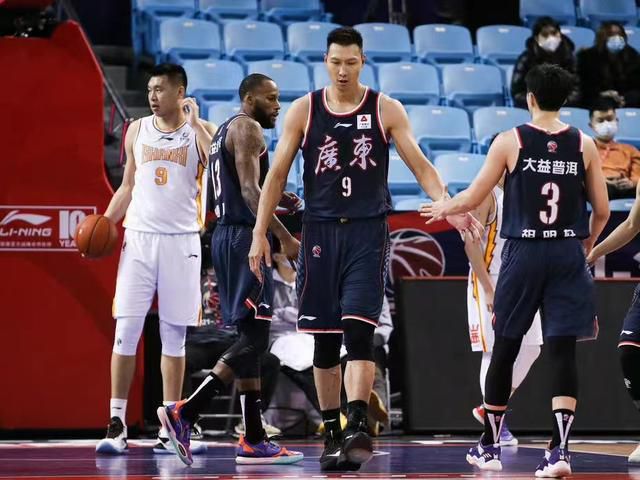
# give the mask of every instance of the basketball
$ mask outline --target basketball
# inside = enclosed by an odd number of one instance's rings
[[[110,255],[114,251],[118,238],[118,232],[115,224],[108,218],[102,215],[94,214],[88,216],[79,224],[74,236],[77,248],[82,255],[89,258],[98,258]]]

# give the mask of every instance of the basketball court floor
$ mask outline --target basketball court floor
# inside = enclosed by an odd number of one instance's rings
[[[322,479],[457,479],[461,478],[530,479],[543,454],[544,441],[533,439],[521,440],[521,446],[503,448],[503,472],[480,473],[465,462],[465,453],[474,440],[470,438],[398,437],[381,439],[375,443],[375,457],[358,472],[332,473],[320,473],[318,461],[322,448],[320,441],[281,442],[290,448],[303,451],[306,457],[301,464],[286,466],[240,466],[235,464],[233,442],[208,442],[207,454],[195,456],[192,467],[185,467],[175,455],[159,455],[152,452],[153,440],[130,441],[130,452],[122,456],[97,456],[94,450],[96,441],[87,440],[53,441],[8,441],[0,443],[0,479],[57,479],[90,480],[125,478],[134,480],[203,479]],[[572,479],[640,479],[640,467],[629,466],[626,457],[638,444],[630,440],[577,440],[572,446]]]

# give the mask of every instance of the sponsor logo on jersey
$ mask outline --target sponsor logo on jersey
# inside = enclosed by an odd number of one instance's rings
[[[352,124],[350,123],[341,123],[339,122],[334,125],[334,129],[339,127],[343,127],[347,128],[352,126]]]
[[[320,258],[321,254],[321,248],[319,245],[315,245],[312,249],[312,253],[314,258]]]
[[[371,114],[361,114],[357,116],[357,129],[371,129]]]
[[[547,148],[549,153],[556,153],[557,151],[558,146],[556,142],[554,141],[549,141],[547,144]]]

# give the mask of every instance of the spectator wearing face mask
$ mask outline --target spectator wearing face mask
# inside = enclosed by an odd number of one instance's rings
[[[526,49],[519,57],[514,68],[511,84],[511,92],[515,106],[521,108],[527,108],[526,96],[527,92],[525,81],[526,75],[530,69],[539,64],[548,63],[557,65],[575,75],[576,71],[576,63],[574,55],[574,45],[572,41],[561,33],[559,24],[550,17],[540,17],[533,27],[533,35],[526,41]],[[579,91],[577,81],[574,89],[570,94],[567,101],[567,105],[577,105],[579,101]]]
[[[590,125],[595,133],[595,141],[602,163],[602,168],[607,184],[609,199],[624,198],[634,198],[637,184],[640,177],[640,151],[632,145],[617,143],[614,139],[618,129],[618,121],[616,113],[616,101],[610,97],[600,97],[595,102],[590,110]]]
[[[600,96],[610,97],[615,101],[618,107],[640,107],[640,56],[636,50],[627,44],[627,36],[624,28],[619,22],[603,22],[596,35],[595,45],[591,48],[580,51],[577,56],[579,76],[582,94],[582,102],[585,108],[590,108]]]

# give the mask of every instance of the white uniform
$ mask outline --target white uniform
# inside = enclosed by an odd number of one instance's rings
[[[493,321],[493,313],[488,310],[484,291],[471,267],[470,269],[467,296],[469,333],[472,351],[492,352],[494,342]],[[490,219],[484,234],[482,243],[484,247],[484,261],[494,285],[496,285],[501,264],[502,251],[505,240],[500,237],[499,233],[502,225],[503,193],[502,188],[496,186],[492,192],[495,215]],[[522,341],[524,345],[542,345],[543,340],[540,315],[537,311],[532,325]]]
[[[155,126],[155,115],[141,118],[139,132],[133,146],[134,159],[136,163],[135,182],[129,207],[123,224],[126,229],[120,259],[113,309],[113,317],[143,317],[147,314],[157,288],[160,320],[176,325],[195,325],[201,313],[200,273],[201,263],[201,247],[199,233],[204,223],[206,191],[205,168],[201,160],[194,130],[186,123],[173,132],[162,132]]]

